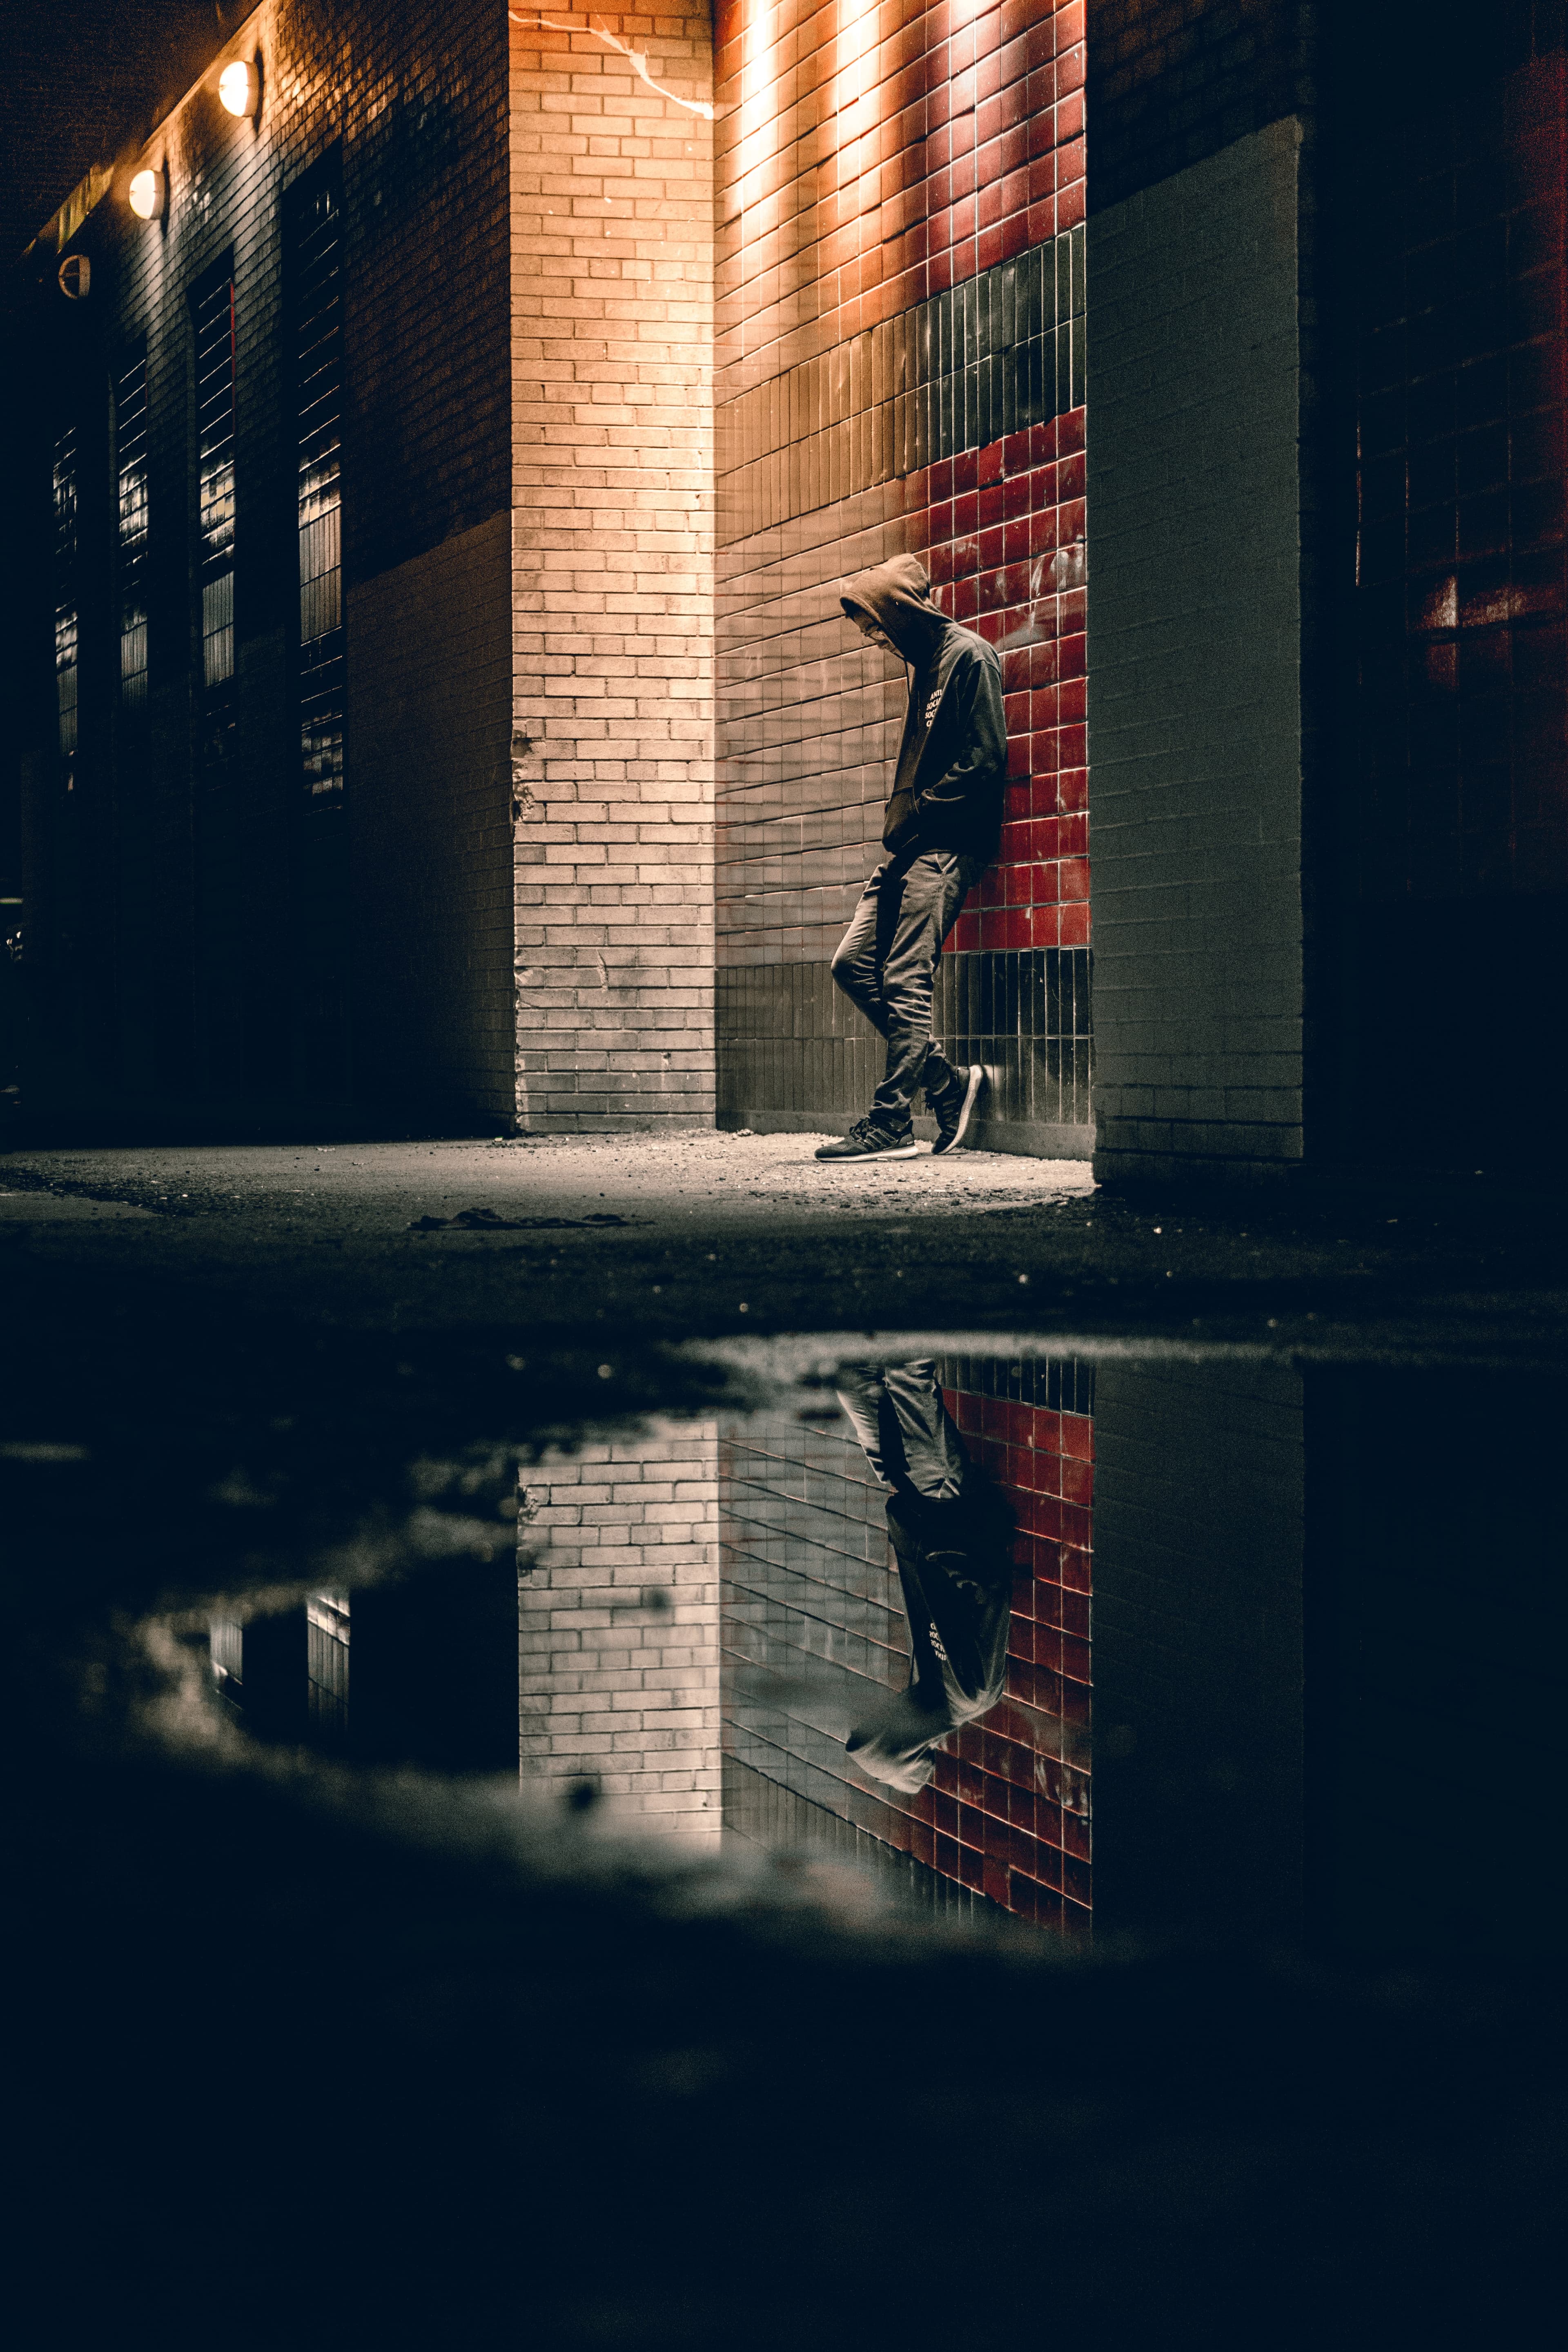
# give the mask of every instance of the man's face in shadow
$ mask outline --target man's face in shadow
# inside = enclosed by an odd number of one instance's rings
[[[898,650],[890,638],[877,621],[868,614],[857,612],[850,615],[859,632],[868,642],[896,655]]]

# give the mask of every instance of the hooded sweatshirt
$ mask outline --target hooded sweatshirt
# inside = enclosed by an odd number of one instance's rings
[[[883,630],[910,670],[909,704],[884,824],[883,845],[896,856],[910,857],[930,849],[944,849],[988,860],[996,851],[1005,778],[1006,751],[1000,659],[989,644],[947,618],[931,600],[930,575],[916,558],[902,555],[844,582],[840,603],[849,617],[870,616]]]

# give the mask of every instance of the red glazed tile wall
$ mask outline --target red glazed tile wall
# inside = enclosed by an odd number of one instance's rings
[[[1009,754],[1009,779],[999,856],[970,899],[949,942],[952,951],[1089,945],[1085,596],[1084,410],[1082,406],[983,449],[938,463],[910,484],[922,501],[918,528],[943,609],[1002,650]]]
[[[986,7],[952,0],[911,13],[891,0],[879,6],[728,0],[715,13],[719,216],[726,236],[720,273],[720,365],[748,365],[731,391],[848,339],[973,273],[1074,226],[1084,217],[1084,0],[1017,0]]]

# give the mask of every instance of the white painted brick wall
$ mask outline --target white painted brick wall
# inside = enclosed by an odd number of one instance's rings
[[[1088,445],[1089,800],[1099,1170],[1280,1165],[1300,1156],[1302,1019],[1300,372],[1298,313],[1298,123],[1285,120],[1090,219],[1088,229],[1089,388]]]
[[[541,30],[532,11],[518,7],[512,26],[511,162],[515,723],[534,747],[516,762],[518,1121],[535,1132],[710,1126],[713,1115],[712,637],[712,125],[675,101],[712,97],[710,11],[689,1],[658,16],[595,11],[591,22],[646,57],[656,91],[591,28],[588,10],[552,5],[543,13],[571,34]]]
[[[566,1782],[591,1777],[616,1812],[647,1827],[717,1844],[721,1822],[717,1426],[710,1422],[651,1424],[640,1433],[548,1456],[521,1475],[532,1510],[522,1535],[535,1565],[520,1578],[520,1748],[521,1775]]]

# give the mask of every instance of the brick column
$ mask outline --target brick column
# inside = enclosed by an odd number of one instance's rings
[[[549,6],[550,30],[532,9],[512,9],[511,134],[514,675],[513,812],[517,883],[518,1119],[523,1129],[565,1131],[708,1126],[712,1120],[711,514],[712,136],[709,10],[689,4],[653,17]]]

